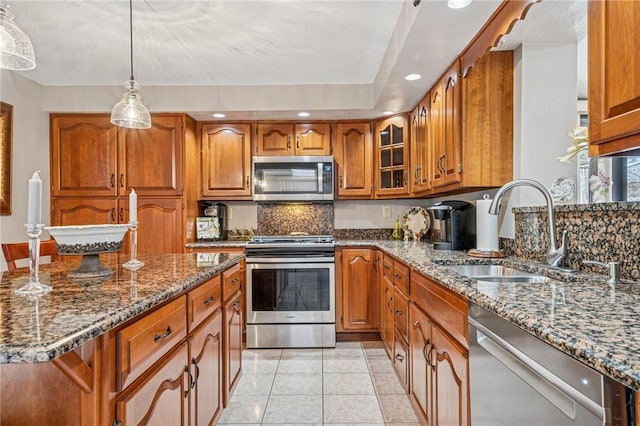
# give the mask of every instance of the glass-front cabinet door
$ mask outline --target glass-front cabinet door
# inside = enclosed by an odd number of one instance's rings
[[[407,117],[403,116],[397,116],[377,122],[375,128],[376,158],[376,197],[394,196],[401,195],[409,195],[409,190],[408,169],[409,165],[408,156],[409,152],[408,135],[408,128]]]

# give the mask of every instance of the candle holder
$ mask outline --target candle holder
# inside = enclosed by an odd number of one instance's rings
[[[30,273],[28,283],[14,291],[15,295],[24,296],[35,295],[50,292],[52,287],[39,282],[38,274],[39,270],[39,260],[40,256],[39,252],[40,246],[40,237],[44,224],[26,224],[27,234],[29,238],[29,263]]]
[[[145,264],[137,259],[137,228],[138,222],[136,221],[130,223],[130,252],[131,258],[122,266],[128,269],[134,271],[141,268]]]

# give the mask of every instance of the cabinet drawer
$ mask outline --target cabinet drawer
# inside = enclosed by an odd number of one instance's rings
[[[431,319],[445,330],[467,349],[468,347],[468,313],[467,303],[465,299],[440,285],[430,280],[418,273],[411,271],[411,298]]]
[[[409,295],[409,279],[410,275],[409,272],[409,268],[405,265],[395,261],[394,264],[394,268],[393,281],[396,286],[402,290],[405,294]]]
[[[223,297],[225,301],[241,290],[244,279],[244,270],[239,263],[223,272],[222,276],[223,286]]]
[[[403,338],[399,334],[397,330],[396,330],[394,342],[393,363],[395,369],[399,377],[403,387],[407,391],[408,389],[409,362],[408,358],[409,354],[408,345]]]
[[[403,337],[404,339],[408,341],[408,297],[396,287],[395,292],[394,301],[394,324],[398,331]]]
[[[221,297],[222,290],[221,283],[221,277],[219,273],[218,275],[191,291],[187,294],[189,330],[193,330],[207,317],[220,307],[222,302]]]
[[[186,336],[186,298],[183,296],[141,318],[117,332],[116,336],[118,360],[118,369],[117,386],[118,390],[122,390],[143,373],[149,367],[164,355],[177,343]]]
[[[383,275],[388,278],[392,283],[393,281],[393,260],[390,256],[386,255],[384,255],[383,260]]]

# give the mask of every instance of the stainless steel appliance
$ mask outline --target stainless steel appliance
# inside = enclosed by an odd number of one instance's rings
[[[431,227],[429,233],[429,241],[433,243],[433,249],[452,250],[462,250],[474,248],[476,244],[475,225],[475,209],[473,205],[464,201],[449,200],[436,203],[432,206],[428,207],[427,210],[431,216]]]
[[[254,184],[253,201],[332,201],[334,197],[334,161],[333,156],[253,156],[253,180]]]
[[[470,382],[471,426],[502,426],[525,425],[529,426],[600,425],[631,425],[633,420],[633,393],[623,385],[599,373],[506,321],[490,311],[470,302],[469,306]]]
[[[335,244],[332,236],[255,236],[246,244],[247,288],[247,348],[322,347],[335,347],[336,338],[335,327]]]

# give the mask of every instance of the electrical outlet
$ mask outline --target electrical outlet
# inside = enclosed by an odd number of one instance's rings
[[[232,219],[233,217],[233,209],[232,207],[228,207],[227,211],[228,219]]]
[[[390,218],[391,216],[391,206],[387,205],[384,205],[383,208],[383,217],[386,218]]]

